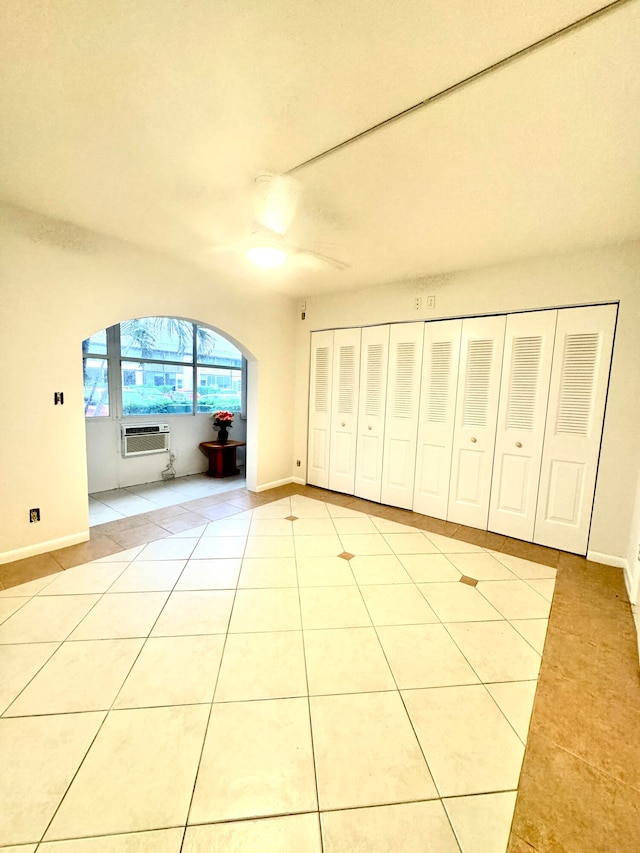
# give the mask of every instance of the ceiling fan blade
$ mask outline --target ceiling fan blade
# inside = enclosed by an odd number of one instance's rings
[[[305,264],[305,265],[316,268],[323,265],[330,266],[340,271],[347,269],[350,265],[346,262],[340,260],[336,258],[319,253],[312,250],[294,247],[290,246],[289,249],[295,253],[295,257],[300,259],[304,265],[304,260],[307,259],[312,262]]]
[[[282,174],[265,173],[257,176],[255,180],[255,221],[260,225],[281,236],[285,234],[291,223],[295,214],[300,194],[300,183],[290,176]]]

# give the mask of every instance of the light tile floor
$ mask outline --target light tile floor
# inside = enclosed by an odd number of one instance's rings
[[[0,850],[47,853],[181,853],[251,851],[350,853],[354,851],[500,853],[506,849],[554,582],[554,569],[301,496],[294,496],[0,592],[0,756]]]

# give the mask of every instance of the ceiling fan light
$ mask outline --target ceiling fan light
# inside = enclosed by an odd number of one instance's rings
[[[263,244],[251,245],[247,250],[247,257],[255,264],[264,268],[272,268],[280,266],[287,261],[287,254],[284,249],[276,246]]]

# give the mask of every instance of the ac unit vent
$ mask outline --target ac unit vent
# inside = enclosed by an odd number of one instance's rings
[[[165,452],[169,450],[170,429],[168,424],[139,424],[134,426],[128,426],[122,425],[122,456],[126,457]]]

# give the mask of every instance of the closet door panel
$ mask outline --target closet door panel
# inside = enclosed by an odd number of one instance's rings
[[[462,320],[447,320],[425,323],[422,378],[417,446],[415,484],[413,509],[417,512],[446,520],[450,480],[456,401],[456,395]]]
[[[360,349],[361,329],[339,329],[334,332],[331,407],[331,425],[328,485],[330,489],[352,495],[354,491],[360,361]]]
[[[414,480],[423,337],[425,323],[398,324],[390,328],[388,376],[381,500],[385,504],[411,509],[413,502]]]
[[[556,310],[509,315],[507,319],[490,506],[488,530],[530,541],[533,537],[536,509],[557,315]]]
[[[536,543],[584,555],[587,548],[606,398],[617,310],[616,306],[609,305],[559,310],[553,361],[534,537]]]
[[[389,341],[389,326],[362,328],[361,349],[360,382],[355,479],[355,495],[368,500],[381,502],[383,449]]]
[[[308,455],[307,468],[307,482],[312,485],[328,487],[329,477],[330,426],[331,406],[331,392],[334,332],[330,331],[312,332],[311,339],[309,413]]]
[[[506,316],[464,319],[462,332],[450,485],[447,517],[450,521],[486,530],[488,517],[504,339]]]

